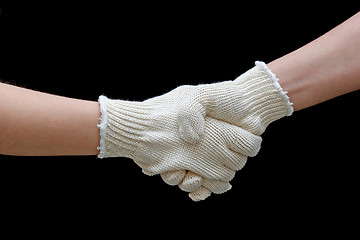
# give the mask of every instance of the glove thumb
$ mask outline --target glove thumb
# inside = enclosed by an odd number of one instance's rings
[[[198,143],[202,138],[204,133],[205,127],[205,123],[206,109],[204,105],[198,101],[193,98],[184,101],[180,106],[177,112],[177,117],[179,128],[179,133],[181,138],[185,141],[191,144]]]

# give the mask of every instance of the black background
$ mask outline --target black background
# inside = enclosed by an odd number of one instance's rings
[[[270,125],[264,134],[262,148],[258,156],[250,159],[244,169],[238,172],[232,183],[233,189],[225,194],[212,196],[205,201],[194,203],[179,188],[166,185],[159,176],[147,177],[131,160],[123,158],[99,160],[94,157],[24,157],[0,156],[1,215],[11,224],[24,219],[62,219],[63,229],[74,227],[86,220],[96,224],[109,223],[109,228],[123,231],[130,226],[154,229],[154,236],[168,228],[184,235],[189,230],[235,234],[247,231],[253,234],[285,235],[284,230],[290,230],[294,236],[307,236],[313,230],[320,235],[329,231],[349,232],[355,223],[351,220],[359,214],[358,182],[359,115],[358,111],[359,91],[295,113]],[[108,97],[132,100],[143,100],[167,92],[182,84],[209,83],[233,79],[251,67],[256,60],[269,62],[308,43],[355,14],[360,9],[353,5],[340,5],[333,2],[323,7],[292,3],[288,5],[260,4],[228,4],[208,3],[201,5],[178,2],[159,4],[150,3],[116,4],[88,3],[80,5],[68,4],[32,4],[9,6],[1,6],[0,25],[0,78],[7,82],[37,90],[64,96],[92,100],[105,93]],[[345,223],[348,227],[338,230],[338,223]]]

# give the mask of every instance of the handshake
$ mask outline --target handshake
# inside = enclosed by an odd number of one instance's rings
[[[151,176],[159,174],[168,185],[178,185],[182,191],[189,192],[189,197],[195,201],[204,200],[213,193],[219,194],[228,191],[231,187],[230,182],[234,177],[236,172],[244,166],[248,157],[254,157],[259,151],[262,139],[261,135],[270,123],[281,118],[292,114],[293,109],[288,97],[279,84],[277,78],[263,62],[256,62],[254,67],[232,81],[194,86],[181,86],[163,95],[140,102],[107,99],[104,95],[99,97],[101,114],[99,127],[101,135],[98,158],[115,157],[125,157],[133,159],[136,164],[142,168],[143,173]]]

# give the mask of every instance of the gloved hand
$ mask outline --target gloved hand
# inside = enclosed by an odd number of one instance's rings
[[[205,198],[212,192],[221,193],[231,188],[229,181],[234,177],[235,171],[240,169],[244,166],[247,156],[255,156],[259,150],[261,140],[259,136],[270,123],[286,115],[291,115],[293,110],[290,101],[279,85],[275,76],[262,62],[256,62],[256,66],[233,81],[195,86],[182,86],[164,95],[141,102],[131,102],[116,100],[110,100],[103,96],[99,98],[102,114],[100,128],[101,133],[100,152],[99,157],[125,156],[133,159],[142,168],[144,173],[151,175],[160,173],[165,182],[172,184],[179,184],[181,189],[191,192],[190,197],[194,200],[200,200]]]
[[[141,102],[137,102],[117,100],[111,100],[103,96],[99,98],[101,109],[100,135],[101,135],[99,157],[127,157],[132,159],[141,167],[143,172],[148,175],[160,174],[177,170],[188,170],[208,179],[228,182],[235,176],[235,171],[242,167],[247,156],[253,156],[257,154],[261,143],[261,137],[255,135],[236,126],[214,118],[206,117],[203,128],[202,139],[196,143],[184,141],[179,134],[178,111],[182,102],[188,97],[189,87],[182,86],[164,95]]]
[[[205,116],[213,117],[237,126],[254,134],[260,136],[265,130],[270,123],[285,116],[290,116],[293,111],[292,104],[286,94],[282,89],[276,77],[266,65],[264,62],[255,62],[256,66],[243,74],[233,81],[228,81],[219,83],[195,86],[198,91],[193,91],[186,101],[182,101],[178,116],[182,138],[189,142],[197,142],[203,132],[201,128]],[[195,184],[191,182],[202,183],[202,187],[188,195],[195,201],[203,200],[208,197],[212,192],[217,193],[222,193],[231,188],[231,185],[227,187],[223,184],[218,183],[197,175],[196,178],[190,171],[192,181],[181,180],[178,182],[173,179],[179,179],[180,171],[175,171],[161,175],[163,180],[171,185],[179,184],[179,186],[182,190],[187,191]],[[244,157],[242,168],[247,160]]]

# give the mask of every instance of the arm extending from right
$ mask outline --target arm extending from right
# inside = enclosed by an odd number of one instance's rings
[[[229,181],[234,177],[235,171],[240,170],[245,164],[247,157],[256,155],[260,147],[260,136],[269,124],[285,116],[289,116],[295,111],[310,107],[335,97],[360,89],[360,12],[319,38],[297,50],[271,62],[267,66],[261,62],[257,62],[255,67],[242,75],[234,81],[205,85],[186,87],[184,96],[174,98],[182,104],[171,104],[176,116],[173,120],[179,127],[179,137],[183,140],[182,144],[190,144],[190,149],[202,150],[189,157],[180,151],[181,158],[171,164],[164,164],[161,159],[168,163],[173,161],[163,158],[148,158],[150,154],[145,154],[148,160],[145,165],[141,163],[143,171],[152,174],[160,173],[164,181],[172,185],[178,184],[182,190],[190,192],[190,196],[194,201],[202,200],[209,196],[211,192],[222,193],[230,189]],[[202,148],[198,145],[210,139],[214,140],[216,144]],[[223,145],[219,144],[221,138],[230,139],[230,143],[222,142],[229,152],[224,154]],[[219,120],[230,125],[219,125],[212,127],[212,119]],[[144,101],[155,105],[161,102],[161,96],[154,100]],[[226,136],[228,126],[235,135]],[[219,166],[226,166],[221,171]],[[230,152],[237,155],[228,156]],[[133,159],[140,155],[134,154]],[[168,158],[172,154],[165,154]],[[205,159],[198,156],[206,156]]]
[[[269,68],[276,74],[279,79],[281,85],[288,94],[293,104],[295,111],[309,107],[341,95],[360,89],[360,12],[322,36],[306,45],[268,64]]]

